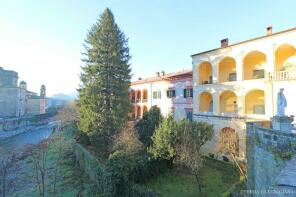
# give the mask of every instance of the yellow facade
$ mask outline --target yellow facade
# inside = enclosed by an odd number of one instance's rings
[[[221,155],[225,154],[221,149],[223,143],[227,141],[221,135],[222,131],[235,131],[238,139],[238,157],[245,159],[245,141],[246,137],[245,130],[246,121],[269,120],[276,112],[276,104],[277,94],[280,88],[285,88],[284,93],[288,102],[287,115],[296,115],[296,105],[294,101],[296,97],[295,89],[296,85],[296,28],[264,36],[235,44],[192,55],[193,69],[194,98],[193,103],[194,108],[195,120],[205,121],[214,125],[215,131],[215,136],[213,140],[206,145],[205,152]]]

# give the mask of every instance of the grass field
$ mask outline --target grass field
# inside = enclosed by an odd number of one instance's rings
[[[202,193],[199,193],[194,177],[187,171],[183,169],[178,169],[176,168],[168,170],[167,172],[156,178],[149,181],[145,185],[165,197],[193,197],[200,196],[205,197],[207,196],[212,197],[217,197],[222,196],[223,192],[227,191],[233,184],[239,181],[239,174],[231,165],[224,162],[216,161],[209,158],[202,169]]]

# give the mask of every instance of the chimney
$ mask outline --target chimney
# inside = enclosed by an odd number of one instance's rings
[[[224,38],[226,39],[222,39],[221,42],[221,48],[227,47],[228,45],[228,38]]]
[[[272,26],[268,26],[266,29],[267,33],[267,35],[272,35]]]
[[[160,72],[156,72],[157,77],[160,77]]]
[[[164,71],[161,72],[163,77],[165,75],[165,71]]]

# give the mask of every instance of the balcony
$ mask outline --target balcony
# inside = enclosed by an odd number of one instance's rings
[[[273,81],[288,80],[296,79],[296,70],[292,71],[280,71],[272,73],[268,73],[266,79],[269,81]]]

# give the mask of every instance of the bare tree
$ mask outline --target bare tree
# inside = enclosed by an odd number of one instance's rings
[[[32,154],[32,158],[35,175],[36,180],[38,187],[39,195],[43,197],[45,196],[46,183],[47,167],[47,152],[48,142],[49,141],[45,140],[35,147]]]
[[[58,115],[57,113],[56,119],[62,121],[63,124],[65,124],[77,121],[78,117],[77,113],[77,109],[75,101],[69,101],[65,106],[58,110]]]
[[[113,140],[113,144],[112,151],[118,150],[122,150],[128,154],[130,155],[135,154],[141,150],[143,149],[143,145],[139,139],[138,135],[137,134],[134,130],[134,123],[132,122],[128,122],[126,126],[122,129],[121,130],[118,134],[114,136]]]
[[[183,165],[189,168],[196,181],[198,187],[198,191],[201,193],[202,192],[201,183],[201,176],[200,172],[203,165],[204,159],[202,151],[201,153],[201,148],[206,142],[212,138],[213,134],[213,127],[203,122],[193,122],[183,121],[180,125],[180,141],[178,144],[176,149],[177,153],[177,161]]]
[[[0,157],[0,171],[1,169],[0,173],[2,182],[2,190],[1,188],[2,197],[5,197],[6,195],[6,181],[8,168],[10,163],[11,163],[11,159],[10,156],[5,156],[7,155]]]
[[[6,196],[7,188],[8,188],[13,184],[14,180],[15,179],[12,179],[8,180],[8,176],[9,172],[7,171],[12,170],[17,171],[18,167],[18,166],[16,163],[16,156],[14,152],[9,152],[11,153],[6,153],[6,154],[1,156],[0,159],[0,171],[1,183],[0,193],[2,197],[4,197]]]

